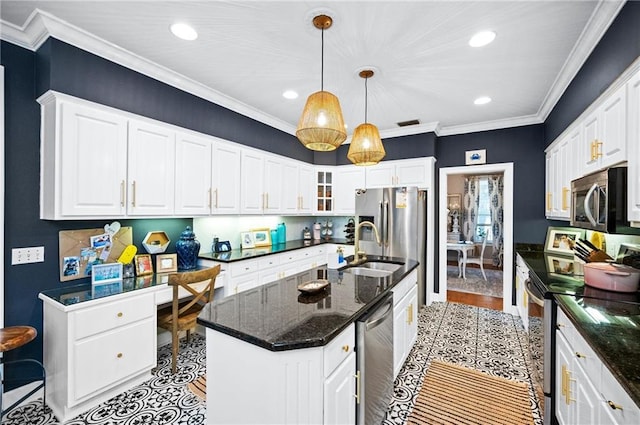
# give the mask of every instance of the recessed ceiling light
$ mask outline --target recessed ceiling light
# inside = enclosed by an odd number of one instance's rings
[[[298,93],[293,90],[287,90],[283,92],[282,96],[287,99],[294,99],[298,98]]]
[[[194,28],[193,28],[187,24],[183,23],[174,23],[170,28],[172,33],[177,37],[181,39],[191,41],[197,39],[198,35]]]
[[[496,38],[496,33],[492,31],[482,31],[475,34],[469,41],[469,45],[473,47],[481,47],[486,45],[492,42]]]
[[[489,97],[487,96],[483,96],[474,100],[474,104],[477,105],[483,105],[488,103],[492,101],[493,100]]]

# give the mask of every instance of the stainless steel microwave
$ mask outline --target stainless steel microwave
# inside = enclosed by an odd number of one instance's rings
[[[636,234],[639,230],[631,228],[627,219],[627,167],[615,167],[594,173],[572,181],[571,185],[572,197],[570,222],[571,226],[603,232],[616,233]]]

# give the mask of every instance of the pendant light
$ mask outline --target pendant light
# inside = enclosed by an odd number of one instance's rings
[[[309,96],[298,124],[296,135],[303,145],[309,149],[317,151],[332,151],[341,145],[347,137],[342,114],[338,98],[328,91],[324,91],[323,82],[324,58],[324,30],[330,28],[332,24],[332,18],[325,15],[319,15],[313,18],[313,25],[322,31],[321,81],[321,91],[315,92]]]
[[[376,126],[367,122],[367,105],[368,97],[367,80],[375,74],[372,70],[363,70],[358,75],[365,80],[365,122],[357,127],[354,132],[348,152],[347,156],[350,161],[356,165],[367,166],[376,164],[382,160],[386,154],[385,150],[380,137],[379,132]]]

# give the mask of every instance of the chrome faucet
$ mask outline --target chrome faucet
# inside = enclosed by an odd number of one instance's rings
[[[358,265],[367,261],[366,253],[364,251],[360,251],[359,245],[360,239],[360,231],[361,227],[366,226],[371,227],[375,233],[376,241],[381,246],[381,241],[378,229],[372,222],[368,221],[363,221],[358,224],[355,228],[354,233],[355,238],[354,245],[355,251],[354,260],[349,265]]]

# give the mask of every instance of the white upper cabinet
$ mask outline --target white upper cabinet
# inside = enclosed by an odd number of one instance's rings
[[[637,222],[640,227],[640,72],[637,72],[627,84],[628,98],[628,142],[627,146],[628,150],[628,219],[633,222]]]
[[[263,186],[264,164],[264,158],[262,154],[257,151],[246,149],[242,149],[241,162],[241,213],[246,214],[262,214],[264,206],[264,193]]]
[[[211,196],[212,214],[236,214],[240,212],[241,174],[241,150],[238,146],[219,140],[214,143],[212,155],[212,181],[211,185],[212,191]]]
[[[333,212],[338,215],[355,215],[355,193],[356,189],[361,189],[365,187],[365,168],[353,165],[338,166],[334,171],[333,204]]]
[[[124,215],[126,210],[127,160],[127,120],[119,115],[84,104],[76,104],[48,93],[39,100],[42,105],[41,148],[41,184],[40,217],[44,219],[72,219],[104,216],[119,217]]]
[[[264,192],[263,209],[264,213],[269,213],[276,214],[282,212],[283,197],[282,194],[284,189],[282,184],[283,180],[283,169],[285,161],[270,155],[265,155],[264,160],[264,179],[263,188]]]
[[[298,183],[299,203],[298,212],[305,214],[309,214],[313,213],[315,205],[315,179],[314,181],[315,173],[313,167],[309,165],[301,164],[298,171]]]
[[[583,174],[588,174],[626,160],[626,87],[622,86],[615,92],[606,98],[603,103],[584,119],[583,124],[584,144],[582,149],[583,161]]]
[[[577,126],[573,131],[567,134],[547,149],[546,158],[546,217],[563,220],[569,220],[570,216],[571,199],[571,181],[577,177],[578,157],[574,152],[581,147],[581,127]]]
[[[373,166],[366,167],[366,184],[367,188],[398,186],[416,186],[420,188],[429,188],[432,182],[433,166],[433,158],[417,158],[392,161],[383,161]]]
[[[212,196],[211,189],[211,169],[212,141],[208,138],[185,133],[178,133],[176,137],[175,184],[175,215],[198,216],[209,215],[211,211]]]
[[[129,120],[128,170],[129,182],[129,197],[127,211],[129,215],[152,216],[169,216],[174,214],[175,153],[175,133],[166,127],[136,120]]]

